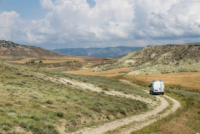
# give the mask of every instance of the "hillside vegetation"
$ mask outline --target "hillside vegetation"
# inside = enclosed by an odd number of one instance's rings
[[[59,133],[57,127],[64,123],[64,131],[68,132],[72,132],[83,127],[91,126],[137,114],[148,109],[148,105],[146,103],[136,100],[128,99],[121,97],[111,96],[107,95],[103,92],[98,93],[87,90],[83,90],[70,83],[62,83],[59,79],[76,79],[77,81],[81,81],[85,83],[90,82],[94,85],[102,88],[106,91],[111,88],[128,94],[139,95],[148,98],[154,99],[154,97],[145,93],[136,87],[134,89],[133,87],[122,83],[116,80],[94,76],[82,76],[67,74],[62,74],[55,71],[51,71],[19,65],[14,65],[2,62],[0,64],[1,81],[0,86],[0,133],[17,133],[21,129],[20,133],[31,132],[41,134],[55,134]]]
[[[93,72],[94,71],[103,71],[116,68],[133,67],[133,71],[132,71],[128,73],[129,75],[136,74],[155,74],[168,73],[189,72],[200,72],[200,44],[194,44],[190,45],[167,45],[153,46],[149,46],[143,49],[133,52],[122,58],[117,61],[116,63],[99,67],[94,68]]]
[[[39,47],[23,45],[17,44],[10,41],[8,41],[0,40],[0,55],[3,56],[9,56],[17,58],[18,57],[22,58],[31,57],[58,57],[63,55],[59,54],[58,54],[47,50]]]

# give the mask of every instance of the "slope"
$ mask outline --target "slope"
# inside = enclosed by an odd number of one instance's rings
[[[50,51],[43,48],[32,46],[16,44],[16,43],[9,41],[0,40],[0,55],[3,56],[7,56],[16,57],[14,58],[19,57],[23,58],[30,57],[59,57],[63,55],[59,54],[58,54]]]
[[[145,48],[131,53],[124,57],[120,59],[115,63],[110,65],[103,66],[94,68],[93,72],[94,71],[102,71],[111,69],[116,68],[130,67],[134,67],[133,71],[132,71],[127,74],[156,74],[167,73],[188,72],[199,72],[200,70],[200,44],[188,44],[184,45],[167,45],[153,46],[149,46]]]
[[[58,73],[55,71],[51,71],[19,65],[0,62],[1,81],[0,86],[0,133],[28,133],[28,131],[31,133],[58,134],[57,126],[64,123],[65,129],[68,132],[72,132],[84,127],[88,127],[123,118],[143,112],[152,107],[144,102],[138,100],[128,99],[124,97],[107,95],[106,92],[111,91],[115,89],[114,93],[124,93],[132,95],[135,97],[140,96],[140,98],[152,100],[154,103],[156,98],[135,87],[129,86],[118,81],[106,78],[87,76],[82,76]],[[74,83],[75,79],[81,83],[86,85],[90,85],[87,81],[91,82],[95,87],[94,89],[104,89],[100,92],[92,92],[84,86],[79,87]],[[61,81],[65,79],[65,84]],[[72,82],[66,81],[67,80],[74,81]]]

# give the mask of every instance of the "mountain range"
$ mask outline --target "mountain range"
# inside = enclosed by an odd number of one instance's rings
[[[114,47],[98,48],[71,48],[55,49],[50,51],[62,54],[78,56],[87,56],[91,57],[108,58],[120,58],[134,51],[136,51],[141,49],[144,47],[131,47],[117,46],[119,47]]]

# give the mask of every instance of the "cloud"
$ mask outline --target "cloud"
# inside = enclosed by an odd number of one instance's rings
[[[40,3],[43,8],[49,9],[53,9],[54,7],[54,5],[52,1],[50,0],[40,0]]]
[[[200,36],[200,19],[199,12],[200,2],[188,2],[184,0],[175,0],[171,1],[161,0],[140,0],[136,1],[130,0],[94,0],[96,4],[93,8],[88,4],[87,0],[40,0],[41,5],[44,9],[48,9],[48,12],[44,18],[40,20],[24,21],[20,20],[19,15],[15,12],[4,12],[0,14],[0,17],[5,18],[0,20],[0,25],[4,27],[8,27],[10,28],[0,32],[0,38],[6,38],[10,40],[41,45],[48,44],[71,44],[64,47],[78,47],[100,45],[104,46],[109,45],[133,45],[156,44],[179,42],[198,40]]]
[[[16,29],[17,28],[16,25],[19,25],[20,21],[21,22],[19,18],[19,14],[18,14],[14,11],[10,11],[12,12],[2,12],[0,15],[1,20],[0,21],[0,39],[11,39],[10,34],[12,30],[12,29]]]

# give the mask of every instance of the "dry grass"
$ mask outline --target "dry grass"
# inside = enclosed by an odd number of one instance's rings
[[[70,61],[75,61],[84,62],[84,59],[81,57],[69,56],[65,56],[63,57],[50,58],[48,57],[42,57],[42,59],[46,59],[47,60],[42,60],[44,64],[45,63],[58,63]],[[39,62],[41,58],[27,58],[23,59],[14,61],[10,61],[8,62],[14,63],[18,63],[23,64],[30,61],[31,60],[37,60],[34,62],[38,63]],[[0,57],[1,60],[3,58],[1,57]]]
[[[89,57],[73,56],[64,56],[62,57],[58,57],[52,58],[48,57],[32,58],[27,58],[19,60],[9,61],[8,62],[14,63],[18,63],[23,64],[30,61],[31,60],[36,60],[36,64],[37,63],[41,60],[39,59],[45,59],[47,60],[42,60],[44,64],[45,63],[58,63],[70,61],[76,61],[81,62],[92,61],[90,62],[94,61],[97,62],[95,61],[99,62],[97,61],[103,61],[107,59],[99,58]],[[0,56],[0,60],[11,59],[15,57],[12,57]]]
[[[179,88],[183,88],[194,91],[200,91],[199,83],[200,79],[200,73],[196,72],[186,72],[184,73],[167,74],[163,74],[145,75],[128,75],[120,76],[123,78],[131,81],[135,81],[139,83],[142,83],[147,85],[151,83],[150,82],[154,80],[154,79],[158,80],[162,79],[167,87]]]
[[[194,133],[196,132],[190,128],[190,127],[186,125],[188,121],[189,120],[187,115],[190,114],[195,114],[192,112],[193,113],[188,112],[192,110],[188,110],[188,111],[184,113],[179,117],[175,118],[166,124],[161,125],[158,132],[157,133],[157,134],[168,133],[175,133],[180,134],[184,132],[185,134]]]
[[[158,134],[195,134],[200,133],[200,115],[198,111],[200,106],[199,93],[192,93],[188,91],[183,91],[178,93],[171,91],[173,92],[167,92],[168,94],[177,100],[181,103],[182,107],[179,109],[174,113],[165,118],[161,119],[154,123],[138,131],[130,133],[133,134],[147,134],[151,133]]]
[[[85,75],[92,75],[101,76],[112,77],[124,74],[124,71],[125,72],[129,72],[132,68],[132,67],[130,68],[126,68],[112,69],[107,71],[97,72],[92,72],[90,71],[94,68],[89,68],[86,70],[69,71],[65,71],[64,73],[74,74]],[[122,72],[123,72],[123,73],[119,73]]]
[[[7,62],[14,63],[18,63],[23,64],[30,61],[31,60],[36,60],[38,58],[27,58],[23,59],[14,61],[9,61]],[[1,59],[1,58],[0,57],[0,59]]]
[[[1,61],[2,60],[5,60],[12,59],[12,57],[8,56],[0,56]]]

